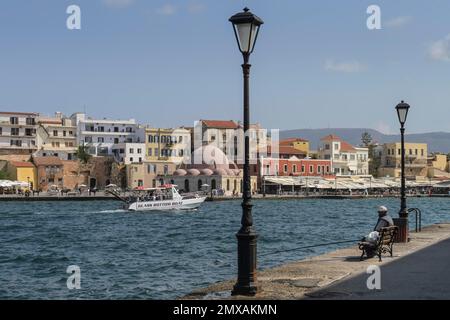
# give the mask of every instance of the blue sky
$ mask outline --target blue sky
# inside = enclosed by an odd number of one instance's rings
[[[251,59],[251,118],[268,128],[293,129],[300,128],[369,127],[388,133],[396,133],[398,125],[394,109],[396,103],[404,99],[412,105],[407,127],[408,132],[450,131],[450,0],[434,0],[432,6],[425,0],[370,1],[358,0],[335,1],[261,0],[38,0],[21,1],[3,0],[0,4],[0,110],[35,111],[50,115],[57,110],[67,114],[85,110],[94,117],[134,118],[143,123],[161,127],[188,125],[199,119],[241,119],[242,99],[241,59],[228,18],[246,5],[265,21]],[[81,6],[81,30],[67,30],[66,25],[66,8],[72,4]],[[372,3],[381,7],[382,30],[368,30],[366,9]]]

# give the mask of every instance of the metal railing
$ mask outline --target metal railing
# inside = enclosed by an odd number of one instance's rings
[[[409,208],[408,211],[408,213],[415,212],[415,232],[421,232],[422,218],[421,210],[417,208]]]

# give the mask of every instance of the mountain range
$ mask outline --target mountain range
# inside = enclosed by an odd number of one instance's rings
[[[280,139],[291,138],[293,137],[302,138],[310,141],[310,148],[316,151],[320,143],[320,139],[325,136],[331,134],[337,135],[342,139],[353,145],[357,146],[362,144],[361,137],[364,132],[368,132],[372,137],[374,143],[381,143],[400,142],[400,134],[395,135],[389,134],[384,134],[374,129],[360,128],[329,128],[325,129],[306,129],[280,130]],[[428,153],[435,152],[450,153],[450,132],[432,132],[426,133],[405,134],[405,142],[428,143]]]

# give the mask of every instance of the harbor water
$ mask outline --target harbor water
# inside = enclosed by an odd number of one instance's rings
[[[235,278],[236,274],[236,242],[235,233],[239,230],[242,209],[239,201],[207,202],[197,211],[149,212],[128,212],[120,209],[121,203],[114,201],[80,201],[24,202],[1,202],[0,209],[0,299],[173,299],[215,282]],[[351,243],[288,251],[294,248],[329,242],[358,239],[372,230],[377,218],[376,210],[379,205],[386,205],[395,218],[400,200],[391,198],[323,200],[318,199],[300,200],[254,200],[254,221],[258,235],[258,268],[262,269],[301,259],[351,245]],[[450,221],[450,198],[424,198],[408,198],[408,206],[422,209],[422,225]],[[81,275],[81,289],[68,290],[66,283],[70,274],[66,273],[67,267],[73,265],[80,266]],[[414,215],[409,221],[414,228]]]

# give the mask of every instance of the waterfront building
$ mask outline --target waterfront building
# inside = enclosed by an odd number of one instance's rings
[[[33,162],[36,167],[37,173],[37,180],[36,189],[41,191],[45,191],[52,187],[63,189],[64,185],[63,163],[61,159],[55,156],[49,156],[47,157],[33,157]]]
[[[259,164],[259,176],[308,176],[330,178],[334,178],[331,161],[330,160],[306,158],[300,159],[294,156],[287,159],[285,158],[267,158],[261,157]]]
[[[122,143],[113,145],[112,152],[116,161],[123,163],[126,165],[133,163],[142,163],[145,159],[146,143]]]
[[[198,159],[202,159],[202,163],[188,164],[184,164],[170,175],[158,175],[158,181],[159,185],[164,184],[176,184],[178,188],[184,192],[191,192],[206,191],[214,195],[237,196],[242,193],[243,173],[236,163],[226,157],[225,153],[219,148],[213,145],[208,145],[195,150],[192,156]],[[257,175],[251,176],[251,188],[252,192],[257,192]],[[216,159],[225,159],[219,162]]]
[[[309,156],[310,149],[310,145],[308,140],[303,139],[299,138],[286,138],[288,139],[283,139],[279,141],[279,145],[282,146],[287,146],[292,147],[302,152],[307,156]]]
[[[6,166],[6,170],[10,179],[12,180],[29,183],[30,190],[34,190],[36,186],[37,177],[37,173],[36,168],[32,162],[26,161],[9,161]]]
[[[127,187],[130,189],[141,188],[139,187],[148,188],[154,188],[164,184],[164,178],[172,175],[176,169],[177,165],[171,162],[153,161],[146,161],[139,163],[131,163],[126,165],[126,173]]]
[[[77,131],[77,127],[73,118],[65,117],[61,112],[56,112],[54,117],[38,117],[37,140],[38,150],[33,154],[39,157],[54,156],[64,160],[72,160],[76,158],[77,146],[77,139],[76,135]]]
[[[191,145],[191,130],[182,127],[180,128],[145,128],[145,134],[146,138],[145,142],[146,146],[146,160],[153,162],[171,162],[177,164],[190,161]]]
[[[94,156],[108,156],[113,155],[113,147],[116,145],[126,143],[139,143],[144,142],[144,138],[145,128],[138,125],[134,119],[124,120],[98,119],[93,119],[87,116],[83,113],[74,113],[71,117],[77,126],[77,139],[78,145],[88,145],[88,153]]]
[[[409,179],[416,179],[416,177],[426,177],[428,173],[427,170],[428,163],[427,144],[423,143],[415,143],[405,142],[405,176]],[[401,171],[401,145],[400,141],[395,143],[384,143],[380,149],[379,147],[380,161],[380,165],[378,172],[379,177],[400,177]]]
[[[36,132],[38,124],[37,120],[39,116],[39,113],[27,112],[6,112],[2,111],[0,114],[0,155],[8,155],[31,154],[37,150],[37,141]]]
[[[335,135],[329,135],[321,139],[321,145],[318,151],[319,157],[320,159],[329,160],[331,161],[333,173],[338,176],[347,175],[369,175],[369,163],[368,148],[364,147],[355,147]]]

